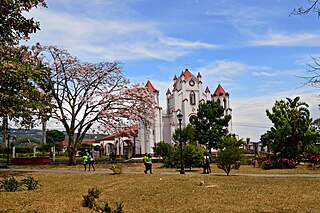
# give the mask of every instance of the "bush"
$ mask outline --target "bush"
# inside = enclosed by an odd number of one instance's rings
[[[85,207],[87,207],[91,209],[92,209],[97,205],[96,203],[96,199],[99,198],[100,193],[101,195],[101,191],[100,189],[90,188],[88,189],[88,193],[87,195],[83,195],[83,201],[82,205]]]
[[[112,210],[109,205],[108,202],[104,202],[106,203],[102,206],[99,206],[97,202],[97,200],[99,197],[101,193],[101,191],[100,189],[90,188],[88,190],[88,194],[82,196],[83,198],[82,206],[87,207],[96,211],[106,213],[123,213],[123,202],[122,202],[118,204],[117,202],[117,206],[116,209],[112,211]]]
[[[110,170],[111,170],[115,173],[113,174],[121,174],[122,172],[122,164],[112,164]]]
[[[25,179],[24,179],[20,181],[18,180],[14,177],[8,178],[4,178],[4,179],[0,181],[0,189],[2,189],[2,188],[6,191],[11,192],[24,190],[23,186],[24,186],[28,189],[26,190],[34,190],[42,186],[39,182],[32,177],[30,176],[26,176]]]
[[[187,144],[183,149],[183,155],[185,166],[186,168],[190,168],[190,170],[194,167],[201,167],[202,165],[204,150],[205,152],[204,148],[200,147],[201,146],[191,144]]]
[[[4,178],[4,179],[0,181],[0,189],[2,189],[2,187],[5,191],[10,192],[20,191],[23,190],[22,186],[22,182],[21,182],[14,177],[9,177],[11,178]]]
[[[171,156],[174,151],[174,147],[171,144],[163,142],[162,140],[161,142],[157,143],[155,147],[154,146],[154,151],[156,155],[158,155],[162,157],[163,161],[164,162],[166,158]]]
[[[232,169],[239,169],[241,164],[240,164],[242,156],[243,156],[242,150],[238,147],[229,147],[221,151],[219,151],[217,163],[218,168],[224,170],[228,176],[231,170]]]
[[[24,153],[22,154],[27,153],[33,153],[33,147],[29,146],[17,146],[15,149],[16,153]]]
[[[42,186],[39,182],[39,181],[34,179],[33,177],[29,176],[26,177],[21,181],[23,185],[24,184],[27,188],[27,190],[34,190],[40,187],[41,186]]]

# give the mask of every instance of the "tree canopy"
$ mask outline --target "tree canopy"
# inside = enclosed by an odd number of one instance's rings
[[[46,77],[49,73],[42,65],[40,61],[34,59],[28,47],[18,46],[20,39],[28,39],[29,35],[40,29],[39,23],[30,18],[25,17],[26,13],[32,9],[40,5],[46,8],[46,4],[44,0],[2,0],[0,3],[0,114],[3,118],[3,123],[2,128],[3,138],[6,144],[8,140],[7,134],[8,128],[8,119],[14,120],[23,126],[32,127],[34,121],[32,115],[36,112],[41,112],[50,111],[50,105],[46,103],[49,97],[45,94],[45,90],[39,90],[39,84],[45,83],[41,80]],[[46,88],[43,84],[41,88]]]
[[[208,101],[200,104],[197,113],[197,120],[193,124],[195,127],[196,138],[199,143],[203,145],[207,146],[207,149],[216,148],[223,148],[218,146],[221,141],[221,138],[226,136],[229,134],[228,129],[229,123],[231,119],[231,115],[225,115],[223,107],[219,103],[212,101]]]
[[[40,24],[32,18],[26,18],[25,16],[26,12],[28,12],[33,8],[40,6],[47,7],[47,6],[44,0],[1,0],[0,3],[0,46],[7,45],[11,46],[18,43],[21,39],[28,39],[29,35],[36,32],[38,30],[40,30]]]
[[[103,62],[95,64],[82,62],[77,58],[71,55],[65,50],[52,46],[45,47],[38,45],[33,49],[39,60],[44,62],[52,74],[47,80],[50,88],[50,93],[53,98],[53,110],[52,117],[60,122],[64,127],[68,136],[69,164],[75,164],[75,155],[87,131],[93,127],[96,133],[102,132],[111,133],[121,130],[115,128],[125,128],[124,124],[128,121],[128,125],[138,122],[144,122],[145,126],[153,125],[154,111],[155,107],[153,94],[150,93],[146,87],[138,84],[132,85],[124,76],[118,62]]]
[[[238,141],[237,140],[234,136],[229,135],[221,138],[221,144],[224,148],[219,151],[218,155],[217,164],[218,168],[224,170],[228,176],[231,170],[231,169],[240,167],[240,162],[243,157],[243,150],[239,148],[243,143],[242,139]]]
[[[296,163],[298,163],[303,153],[308,146],[316,142],[318,135],[312,125],[312,121],[308,108],[308,104],[300,101],[300,97],[297,97],[293,99],[287,98],[286,100],[276,101],[271,111],[267,109],[266,112],[267,115],[274,125],[271,129],[261,136],[261,140],[265,146],[268,146],[273,154],[273,162],[281,167],[295,166]],[[287,160],[291,161],[290,165],[281,164]]]
[[[188,124],[187,127],[181,129],[181,140],[184,144],[189,143],[196,143],[195,130],[194,126],[192,124]],[[173,134],[173,138],[176,143],[179,143],[180,141],[180,130],[179,128],[175,130]]]

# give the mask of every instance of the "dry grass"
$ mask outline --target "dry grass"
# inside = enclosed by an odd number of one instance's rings
[[[82,196],[87,193],[88,188],[95,187],[102,189],[102,193],[99,200],[108,202],[110,206],[115,207],[116,203],[123,201],[125,212],[243,212],[319,212],[320,205],[318,201],[320,194],[320,178],[288,177],[256,177],[234,176],[194,175],[194,173],[200,173],[200,169],[186,175],[172,174],[168,175],[160,174],[149,175],[141,174],[127,174],[115,175],[90,172],[82,173],[13,173],[1,172],[1,177],[8,175],[13,175],[19,179],[26,175],[30,175],[39,181],[43,185],[40,189],[33,191],[7,192],[0,191],[0,212],[92,212],[88,209],[81,206]],[[300,167],[296,170],[284,170],[293,173],[319,173],[319,171]],[[236,173],[254,171],[254,173],[267,172],[249,166],[240,168]],[[143,167],[139,164],[134,164],[123,169],[127,171],[142,171]],[[109,169],[105,166],[97,165],[98,169]],[[154,170],[168,171],[159,167]],[[213,172],[219,171],[212,165]],[[83,169],[80,165],[73,169]],[[269,173],[280,172],[273,170]],[[59,169],[66,167],[62,165]]]

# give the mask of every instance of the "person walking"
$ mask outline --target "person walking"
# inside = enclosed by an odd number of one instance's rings
[[[208,155],[205,155],[203,159],[203,173],[201,174],[207,174],[211,173],[210,163],[210,159]]]
[[[143,162],[145,167],[144,173],[147,173],[147,165],[148,157],[147,153],[145,153],[143,158]]]
[[[93,171],[95,171],[94,162],[95,164],[93,153],[89,154],[89,172],[92,165]]]
[[[88,162],[89,162],[89,158],[87,154],[84,154],[83,157],[83,159],[84,171],[86,171]]]
[[[145,167],[144,173],[147,174],[148,171],[150,171],[150,174],[154,174],[152,172],[152,161],[151,154],[148,154],[146,152],[144,157],[143,160]]]

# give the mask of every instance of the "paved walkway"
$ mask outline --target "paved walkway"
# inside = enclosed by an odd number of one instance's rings
[[[0,168],[0,171],[21,172],[35,172],[56,173],[75,173],[106,174],[113,174],[113,172],[109,170],[99,170],[93,171],[73,170],[61,170],[37,169],[22,169],[4,168]],[[230,176],[242,176],[263,177],[305,177],[316,178],[320,178],[320,174],[232,174],[231,172]],[[159,171],[161,172],[154,172],[154,174],[162,174],[166,175],[179,174],[179,171],[173,172],[175,171],[165,172]],[[121,173],[126,174],[144,174],[142,170],[141,172],[136,172],[124,171]],[[212,173],[208,175],[222,176],[226,176],[226,174],[222,173]],[[203,175],[205,174],[190,172],[192,173],[186,172],[186,174],[191,175]]]

